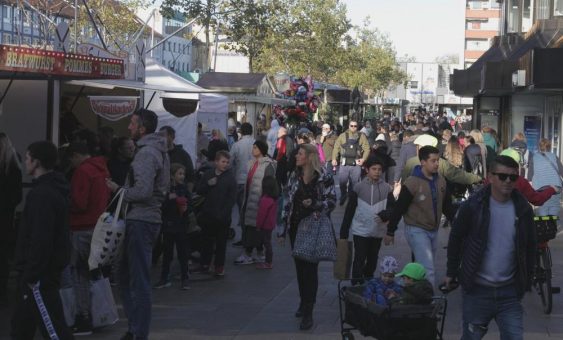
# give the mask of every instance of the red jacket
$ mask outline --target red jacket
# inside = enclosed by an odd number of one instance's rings
[[[263,195],[259,201],[259,207],[257,215],[257,219],[256,223],[257,229],[262,229],[268,231],[272,230],[276,227],[277,207],[278,204],[276,199],[265,195]]]
[[[71,182],[71,198],[70,221],[71,230],[75,231],[86,230],[93,230],[98,218],[105,210],[110,198],[110,191],[106,184],[106,179],[110,177],[106,159],[101,157],[93,157],[89,158],[80,164],[74,172]]]

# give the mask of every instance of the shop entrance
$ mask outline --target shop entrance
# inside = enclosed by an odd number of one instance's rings
[[[551,96],[546,96],[545,108],[544,131],[544,136],[551,141],[552,146],[552,150],[561,160],[562,154],[562,142],[560,137],[560,133],[563,129],[562,125],[563,123],[561,117],[563,113],[563,94]]]

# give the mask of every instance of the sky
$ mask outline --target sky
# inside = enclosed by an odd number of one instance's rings
[[[432,61],[437,57],[447,54],[463,54],[464,38],[464,18],[465,0],[341,0],[348,7],[348,16],[353,25],[361,25],[365,17],[370,16],[372,27],[377,27],[380,31],[388,33],[397,51],[397,56],[409,55],[415,57],[417,61],[427,62]]]

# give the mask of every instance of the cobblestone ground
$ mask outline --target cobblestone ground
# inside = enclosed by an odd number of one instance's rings
[[[298,330],[298,320],[293,315],[299,301],[294,269],[289,248],[276,244],[274,250],[274,268],[270,270],[257,270],[252,266],[236,266],[231,263],[241,252],[241,248],[228,247],[226,274],[221,280],[201,275],[193,275],[192,290],[182,292],[179,288],[180,283],[177,279],[170,288],[154,291],[153,312],[150,339],[269,339],[340,339],[339,305],[337,288],[338,282],[332,277],[332,263],[323,263],[320,267],[320,285],[314,314],[315,326],[311,331],[303,332]],[[563,301],[561,295],[554,295],[554,311],[549,317],[542,314],[539,296],[535,293],[529,293],[525,298],[525,339],[563,339]],[[449,305],[446,321],[445,339],[460,339],[460,294],[458,290],[448,296]],[[563,285],[563,235],[551,242],[554,265],[554,285]],[[118,339],[126,330],[126,321],[123,316],[119,299],[116,292],[116,300],[122,318],[114,326],[96,331],[94,335],[84,338],[93,339]],[[402,234],[400,227],[395,246],[383,247],[379,256],[394,255],[403,264],[410,260],[410,252]],[[8,303],[0,306],[0,339],[8,339],[10,318],[13,296]],[[438,258],[438,277],[443,277],[445,266],[445,250],[449,229],[444,227],[440,232],[440,246]],[[339,206],[333,214],[335,228],[339,228],[344,209]],[[498,339],[498,333],[494,324],[485,339]],[[153,279],[157,279],[159,268],[153,268]],[[363,338],[359,333],[354,332],[356,338]]]

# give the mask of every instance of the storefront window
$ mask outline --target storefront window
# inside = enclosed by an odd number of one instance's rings
[[[550,17],[550,1],[552,0],[536,0],[536,7],[535,5],[536,11],[536,19],[549,19]],[[559,1],[561,0],[557,0],[555,1]]]
[[[508,16],[507,25],[507,33],[520,33],[520,0],[508,0],[507,3],[507,18]]]
[[[563,0],[554,0],[554,16],[563,16]]]

